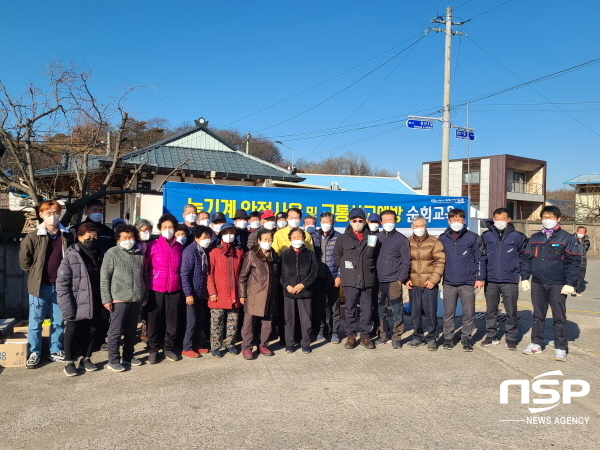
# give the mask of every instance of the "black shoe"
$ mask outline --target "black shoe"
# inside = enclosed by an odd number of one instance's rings
[[[486,347],[494,345],[496,345],[500,342],[495,338],[489,337],[486,337],[481,343],[482,346]]]
[[[149,364],[156,364],[157,362],[158,357],[158,353],[156,352],[150,352],[148,357],[147,362]]]
[[[179,356],[173,352],[171,351],[164,351],[164,357],[170,361],[177,361],[179,360]]]
[[[96,371],[99,369],[98,368],[95,364],[91,362],[90,358],[82,358],[80,365],[81,368],[85,369],[86,372]]]
[[[454,345],[453,340],[449,339],[447,339],[444,341],[444,345],[443,343],[442,348],[446,350],[450,350],[452,349]]]
[[[288,353],[293,353],[295,350],[294,346],[286,346],[285,350],[287,354]]]
[[[134,357],[132,357],[130,361],[121,360],[121,364],[125,366],[139,366],[143,365],[143,361],[140,360]]]
[[[75,366],[74,362],[69,362],[67,363],[66,363],[64,368],[63,371],[64,372],[66,376],[71,377],[79,375]]]
[[[463,351],[468,352],[473,352],[473,347],[469,339],[462,339],[461,342],[463,347]]]
[[[427,344],[427,350],[430,351],[437,351],[437,347],[438,348],[435,340],[430,340]]]
[[[517,346],[516,342],[507,340],[506,342],[506,346],[508,350],[512,351],[516,351],[517,350]]]
[[[312,351],[313,350],[309,347],[302,347],[302,353],[305,354],[310,354]]]
[[[392,343],[392,349],[401,349],[402,347],[401,341],[399,340],[393,340]]]
[[[412,348],[415,348],[425,343],[421,342],[423,341],[412,339],[407,345]]]

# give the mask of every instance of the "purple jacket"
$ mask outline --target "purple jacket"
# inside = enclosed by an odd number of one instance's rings
[[[193,296],[197,299],[207,299],[206,288],[206,284],[208,272],[208,261],[207,256],[203,248],[199,247],[196,242],[192,242],[189,246],[184,249],[182,257],[181,272],[181,278],[183,290],[185,296]]]
[[[182,259],[183,245],[178,242],[174,239],[170,244],[162,235],[159,239],[148,242],[145,255],[147,263],[148,273],[148,288],[153,291],[170,293],[178,291],[182,289],[180,273]]]

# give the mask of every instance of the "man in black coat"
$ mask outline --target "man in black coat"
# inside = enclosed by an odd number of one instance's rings
[[[346,299],[345,307],[346,321],[346,338],[345,348],[352,349],[356,346],[357,307],[360,303],[360,343],[366,348],[371,349],[376,348],[370,338],[373,328],[372,301],[372,293],[376,280],[376,259],[380,244],[375,234],[370,234],[366,226],[366,218],[364,210],[355,208],[349,212],[349,224],[344,233],[338,237],[334,249],[334,257],[336,265],[340,268],[342,284]]]

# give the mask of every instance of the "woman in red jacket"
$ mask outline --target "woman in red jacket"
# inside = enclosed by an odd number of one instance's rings
[[[211,323],[210,332],[211,354],[216,357],[222,357],[220,350],[223,344],[229,353],[236,355],[238,352],[234,344],[234,339],[236,335],[241,304],[238,293],[238,282],[244,255],[243,250],[235,244],[236,231],[233,225],[229,223],[224,223],[219,234],[220,244],[209,252],[209,261],[210,267],[207,281],[208,301],[208,306],[211,310]],[[225,326],[225,339],[223,340],[223,334]]]

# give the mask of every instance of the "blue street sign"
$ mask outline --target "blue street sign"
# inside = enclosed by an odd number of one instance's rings
[[[434,125],[432,121],[417,120],[413,119],[409,119],[407,122],[407,127],[410,128],[432,130],[434,129]]]
[[[475,138],[475,134],[473,131],[469,132],[467,130],[461,129],[457,129],[456,132],[456,138],[474,140]]]

